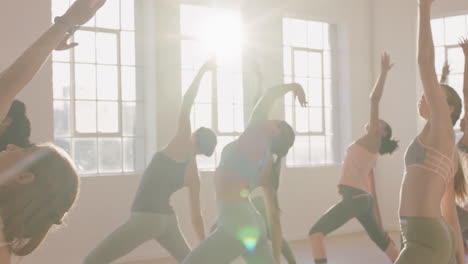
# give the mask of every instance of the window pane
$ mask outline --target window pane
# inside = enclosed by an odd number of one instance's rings
[[[297,166],[302,166],[309,165],[310,161],[310,149],[309,136],[296,136],[295,142],[294,145],[294,165]]]
[[[218,104],[218,127],[221,133],[222,132],[233,132],[234,130],[234,115],[233,106],[232,104],[224,103],[220,103],[222,104]]]
[[[97,62],[101,64],[117,64],[117,36],[116,34],[108,33],[97,33],[96,37],[97,53]],[[115,1],[117,0],[112,0]]]
[[[96,66],[87,64],[75,64],[75,99],[96,99]]]
[[[227,104],[231,104],[236,101],[235,100],[235,96],[236,90],[241,90],[242,86],[239,79],[233,74],[228,72],[221,71],[219,72],[218,73],[218,82],[217,86],[218,90],[218,102],[220,103]]]
[[[320,53],[310,52],[309,51],[309,55],[308,60],[309,58],[308,65],[308,76],[317,78],[321,78],[322,76],[322,56]]]
[[[135,135],[135,131],[136,127],[135,127],[136,107],[136,103],[124,103],[122,104],[123,126],[123,132],[124,136],[131,136]]]
[[[315,49],[323,49],[323,43],[324,45],[323,38],[323,27],[321,22],[315,22],[312,21],[308,22],[308,35],[307,33],[308,40],[308,48]]]
[[[460,37],[465,36],[466,32],[465,16],[457,16],[455,17],[451,17],[445,18],[445,44],[448,45],[452,45],[457,44]]]
[[[70,136],[70,120],[69,116],[70,110],[69,108],[70,104],[68,101],[54,101],[54,135],[57,136]]]
[[[431,24],[433,35],[434,45],[436,46],[440,46],[444,45],[444,19],[442,18],[440,19],[435,19],[431,20]]]
[[[115,66],[108,66],[98,65],[97,70],[98,68],[97,83],[98,88],[97,91],[99,100],[118,100],[118,68]]]
[[[291,20],[293,19],[285,18],[283,20],[283,45],[286,46],[292,46],[292,39]]]
[[[73,141],[74,160],[77,168],[80,173],[88,174],[97,172],[97,158],[96,143],[96,139],[84,139],[75,138]]]
[[[62,149],[70,156],[72,155],[71,152],[71,140],[68,138],[56,138],[54,142],[54,144],[61,148]]]
[[[323,136],[312,136],[310,137],[311,151],[311,164],[324,164],[325,162],[325,137]]]
[[[325,95],[324,98],[325,102],[325,106],[333,106],[334,104],[333,97],[332,80],[330,79],[325,79],[324,82],[324,91]]]
[[[97,12],[96,17],[96,26],[99,27],[113,29],[119,29],[120,27],[120,10],[119,6],[120,4],[118,0],[110,0],[112,1],[107,1],[105,5]]]
[[[98,128],[99,132],[104,133],[115,133],[119,132],[119,112],[118,103],[116,102],[98,102]]]
[[[447,51],[448,59],[449,65],[450,63],[451,74],[464,73],[465,61],[464,53],[463,53],[462,49],[457,47],[458,48],[449,48]]]
[[[339,160],[334,150],[335,146],[334,140],[334,136],[327,136],[325,137],[326,145],[326,162],[327,164],[331,164],[338,163],[338,159]]]
[[[135,154],[134,156],[135,150],[135,140],[132,138],[124,138],[123,140],[123,144],[124,164],[124,171],[127,172],[131,172],[135,171]]]
[[[322,95],[323,97],[322,90],[322,79],[308,79],[308,90],[306,91],[308,98],[308,102],[310,106],[314,106],[319,107],[323,106],[323,102]]]
[[[285,106],[285,121],[289,123],[289,124],[293,124],[293,107],[291,106]]]
[[[325,125],[326,129],[325,133],[328,135],[336,134],[335,133],[335,126],[334,122],[333,113],[334,113],[333,108],[325,108]]]
[[[87,101],[75,101],[75,128],[78,133],[96,133],[96,103]]]
[[[53,63],[53,93],[54,99],[69,99],[70,97],[70,64],[66,63]]]
[[[291,52],[291,48],[289,47],[284,47],[283,52],[283,67],[284,75],[292,75],[292,67]]]
[[[297,76],[302,77],[306,77],[308,73],[308,55],[306,51],[295,51],[294,54],[294,74]]]
[[[99,138],[99,172],[104,173],[109,173],[122,172],[122,142],[121,138]]]
[[[323,133],[323,112],[322,108],[309,108],[309,118],[310,132],[321,133]]]
[[[95,46],[96,40],[96,34],[93,32],[78,30],[74,35],[75,41],[80,44],[74,48],[75,58],[75,62],[92,63],[96,63],[96,50]]]
[[[120,36],[121,38],[121,64],[126,65],[131,65],[131,66],[135,65],[135,33],[133,32],[128,32],[122,31]]]
[[[291,19],[290,22],[288,30],[291,30],[288,33],[291,38],[291,45],[298,47],[307,47],[307,21],[295,19]]]
[[[181,27],[181,34],[187,36],[200,36],[203,32],[203,31],[207,17],[210,17],[212,10],[211,8],[202,7],[190,5],[181,5],[180,11]]]
[[[302,133],[300,132],[304,133],[309,131],[309,127],[308,110],[307,108],[297,107],[296,108],[296,121],[295,123],[296,127],[296,131]]]
[[[330,28],[329,24],[325,23],[322,23],[323,27],[323,34],[324,34],[323,38],[324,44],[323,48],[326,50],[330,50],[331,49],[330,40]]]
[[[53,51],[52,54],[52,59],[54,62],[57,61],[65,62],[69,62],[70,58],[70,51],[68,50],[64,51]]]
[[[463,91],[463,78],[464,80],[463,74],[451,74],[449,77],[449,85],[453,87],[454,89],[459,91]],[[462,99],[463,97],[463,93],[459,94],[461,97]]]
[[[204,127],[211,128],[212,126],[212,116],[211,105],[209,104],[196,104],[193,106],[192,113],[192,117],[194,128]]]
[[[123,67],[121,68],[122,80],[122,100],[127,101],[132,101],[136,100],[136,71],[135,67]]]
[[[135,4],[134,0],[121,0],[121,25],[122,29],[127,30],[134,30],[135,28]]]
[[[325,51],[323,54],[323,65],[324,77],[329,78],[331,78],[332,72],[332,61],[331,54],[329,51]]]
[[[195,102],[200,103],[211,103],[212,101],[212,74],[210,73],[206,73],[201,81],[198,93]]]
[[[235,125],[234,123],[235,131],[236,132],[240,133],[244,131],[244,105],[235,105],[234,108],[234,119]]]

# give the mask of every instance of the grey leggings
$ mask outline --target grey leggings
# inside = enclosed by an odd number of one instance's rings
[[[169,215],[153,213],[148,213],[132,212],[127,222],[122,225],[115,230],[90,253],[84,260],[83,264],[107,264],[124,256],[129,253],[137,247],[149,240],[155,240],[161,244],[178,262],[182,261],[185,257],[190,252],[190,248],[180,231],[177,218],[174,214]]]
[[[235,260],[237,257],[242,256],[247,264],[270,264],[275,263],[271,247],[268,242],[266,226],[263,219],[258,213],[251,203],[247,201],[241,201],[237,202],[225,202],[220,204],[218,211],[219,215],[218,220],[218,228],[203,242],[189,254],[182,264],[228,264]]]
[[[294,255],[291,248],[286,240],[283,237],[282,242],[282,254],[286,259],[289,264],[295,264],[296,262]],[[264,218],[265,223],[267,220],[267,213],[265,203],[263,198],[261,197],[256,197],[252,199],[252,202],[255,207],[263,218]],[[211,233],[215,231],[217,227],[217,223],[216,223],[211,227],[210,231]],[[268,231],[267,229],[267,233],[269,240],[270,238],[269,229]]]
[[[326,212],[310,230],[309,234],[320,233],[326,235],[334,231],[353,218],[357,218],[372,240],[382,251],[386,251],[391,241],[378,222],[374,213],[373,199],[370,194],[358,189],[349,186],[341,185],[341,193],[343,197],[342,201],[331,208]]]

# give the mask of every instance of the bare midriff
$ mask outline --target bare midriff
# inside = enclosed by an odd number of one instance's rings
[[[248,200],[251,190],[250,190],[248,182],[236,173],[226,169],[218,168],[215,173],[215,180],[214,178],[215,186],[216,198],[218,202]]]
[[[442,216],[440,204],[445,191],[446,186],[444,180],[441,176],[421,167],[412,166],[407,168],[403,181],[400,194],[400,205],[399,212],[400,216],[413,217],[419,217],[438,218]]]

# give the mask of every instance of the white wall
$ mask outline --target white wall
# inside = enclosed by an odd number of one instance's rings
[[[346,144],[362,134],[363,127],[368,117],[368,95],[377,72],[377,61],[380,51],[388,49],[398,63],[389,79],[383,102],[383,115],[393,126],[396,134],[402,141],[402,148],[392,159],[384,158],[379,161],[378,186],[384,222],[393,230],[398,230],[397,219],[398,190],[402,173],[402,156],[404,148],[416,132],[416,95],[415,34],[416,10],[415,1],[401,0],[302,0],[280,1],[256,0],[259,15],[268,17],[269,23],[280,25],[279,20],[282,14],[301,18],[320,19],[337,25],[339,37],[339,55],[340,85],[344,92],[341,99],[350,103],[343,106],[343,121],[349,124],[349,133],[345,133]],[[32,256],[24,259],[22,263],[79,263],[83,256],[100,240],[126,219],[138,180],[138,176],[117,176],[109,177],[83,178],[80,198],[69,219],[67,227],[50,235],[45,244]],[[326,209],[339,199],[336,190],[340,166],[308,169],[286,169],[283,177],[280,192],[284,231],[288,239],[304,239],[310,227]],[[165,144],[175,128],[174,118],[166,113],[174,113],[180,100],[178,75],[178,58],[166,55],[178,49],[177,42],[172,46],[162,40],[151,53],[144,52],[146,59],[141,63],[148,67],[143,71],[148,79],[144,82],[151,94],[157,91],[156,106],[157,111],[150,114],[149,122],[158,126],[157,140],[159,146]],[[5,67],[46,28],[50,20],[50,0],[16,0],[12,1],[2,1],[0,11],[0,34],[3,38],[0,54],[0,69]],[[28,105],[33,127],[33,139],[38,140],[51,140],[53,132],[51,74],[49,63],[21,96]],[[173,0],[146,0],[168,8],[160,9],[148,5],[144,12],[155,13],[156,32],[160,32],[162,39],[171,32],[164,32],[164,23],[178,23],[175,17],[165,20],[170,13],[174,15]],[[281,81],[280,47],[272,47],[269,51],[259,55],[270,77],[265,83],[272,84]],[[202,173],[203,206],[207,221],[211,223],[215,215],[212,186],[212,174]],[[181,224],[190,241],[195,241],[189,223],[186,191],[175,194],[173,203],[180,218]],[[149,243],[131,254],[126,259],[144,259],[165,254],[156,243]],[[462,1],[444,0],[451,8],[440,8],[440,12],[452,12],[459,9]],[[354,221],[340,230],[336,234],[362,230]],[[139,46],[146,49],[154,45],[149,41]],[[280,37],[274,33],[269,36],[273,39]],[[145,25],[145,30],[154,30],[151,26]],[[395,111],[396,105],[402,112]],[[147,19],[146,24],[153,20]]]

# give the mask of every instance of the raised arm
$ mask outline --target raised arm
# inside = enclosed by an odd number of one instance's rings
[[[391,63],[390,56],[385,52],[381,57],[381,72],[379,76],[378,80],[373,89],[370,95],[370,113],[369,132],[378,131],[379,124],[378,126],[379,117],[379,107],[380,101],[382,97],[385,84],[388,72],[391,70],[394,64]]]
[[[202,66],[192,82],[190,86],[184,95],[183,98],[180,112],[178,129],[176,137],[179,138],[183,137],[188,139],[190,137],[191,133],[190,115],[192,107],[194,103],[200,87],[200,84],[205,74],[206,73],[215,69],[216,65],[214,59],[211,59]]]
[[[449,66],[448,61],[445,61],[444,65],[442,69],[442,73],[440,81],[441,84],[446,84],[448,80],[448,76],[450,75],[450,64]]]
[[[67,32],[78,26],[82,25],[94,16],[97,10],[104,5],[106,0],[77,0],[68,10],[63,16],[56,20],[57,23],[53,25],[16,60],[13,64],[0,74],[0,120],[4,119],[14,98],[32,79],[39,70],[52,51],[57,48],[67,35]]]
[[[419,32],[418,55],[418,63],[423,86],[425,99],[428,105],[430,116],[429,121],[431,125],[431,134],[445,132],[448,128],[452,129],[452,124],[450,118],[450,113],[445,94],[439,83],[435,68],[435,63],[434,46],[430,20],[431,18],[431,12],[432,0],[420,0],[419,9]],[[437,140],[443,137],[436,136]]]
[[[307,102],[305,96],[302,86],[296,83],[289,84],[285,84],[277,86],[272,87],[267,90],[257,103],[250,118],[248,127],[256,123],[267,120],[270,112],[274,104],[277,99],[282,97],[289,92],[293,92],[296,98],[297,97],[300,104],[303,107],[307,106]]]
[[[196,160],[195,157],[190,163],[187,169],[188,184],[191,209],[191,215],[192,225],[197,236],[200,241],[203,241],[205,238],[205,233],[203,217],[200,204],[200,182]]]
[[[464,71],[463,95],[464,101],[464,115],[463,119],[465,124],[463,128],[462,129],[464,133],[464,136],[463,141],[467,141],[462,143],[467,144],[468,144],[468,137],[465,137],[465,135],[468,136],[468,125],[466,125],[467,120],[466,119],[468,112],[468,39],[464,38],[460,40],[459,44],[462,49],[464,53],[465,58]]]

